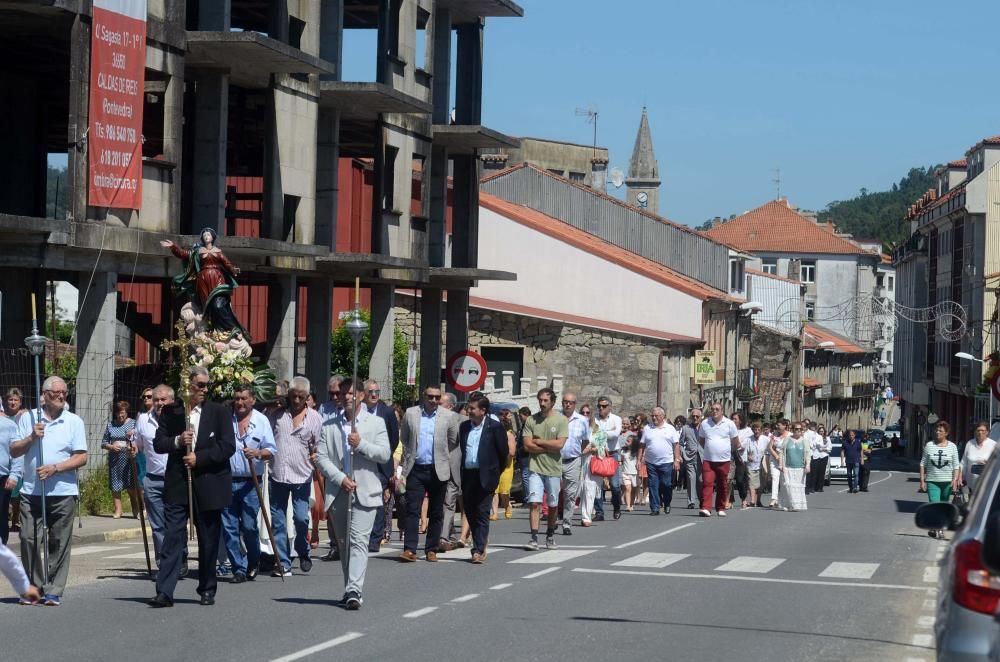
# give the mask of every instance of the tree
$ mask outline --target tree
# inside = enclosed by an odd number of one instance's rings
[[[408,346],[405,339],[399,329],[394,327],[393,348],[393,379],[392,386],[393,402],[405,405],[415,401],[417,388],[406,384],[406,373],[408,354]],[[343,320],[331,334],[331,372],[347,376],[351,376],[353,369],[353,342]],[[367,379],[370,374],[371,341],[370,312],[362,310],[361,315],[363,320],[370,325],[359,344],[358,371],[358,379]]]

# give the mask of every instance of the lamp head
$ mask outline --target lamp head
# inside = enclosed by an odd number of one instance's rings
[[[953,355],[956,356],[954,357],[966,360],[979,361],[979,359],[968,353],[964,352],[959,352]]]
[[[23,340],[30,353],[34,356],[40,356],[44,353],[45,346],[48,341],[46,337],[39,335],[37,331]]]
[[[345,326],[352,339],[355,344],[359,344],[363,336],[368,329],[368,325],[361,317],[360,310],[356,307],[351,316],[347,321]]]

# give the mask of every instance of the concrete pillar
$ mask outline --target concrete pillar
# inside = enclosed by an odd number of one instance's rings
[[[231,27],[231,0],[214,0],[211,2],[198,2],[198,29],[204,31],[229,31]]]
[[[114,397],[114,361],[117,319],[117,274],[110,272],[96,272],[88,287],[89,277],[82,273],[78,283],[79,291],[79,307],[77,329],[77,354],[78,368],[77,372],[75,413],[82,417],[87,428],[88,450],[91,454],[100,453],[100,445]]]
[[[297,306],[297,281],[296,276],[274,275],[268,288],[268,319],[267,362],[274,372],[278,380],[289,379],[293,376],[295,365]]]
[[[430,167],[430,181],[427,187],[429,197],[428,258],[429,265],[435,267],[442,267],[446,265],[446,219],[448,195],[448,150],[434,143],[431,148]]]
[[[32,288],[34,284],[39,318],[39,333],[45,335],[44,321],[46,312],[44,282],[37,280],[36,272],[27,272],[19,269],[5,268],[0,270],[0,347],[7,349],[25,349],[23,339],[31,334],[31,298]]]
[[[393,370],[395,321],[393,312],[395,288],[391,285],[372,285],[371,290],[372,299],[371,322],[371,354],[369,368],[369,376],[379,382],[384,400],[389,401],[394,397],[392,390],[393,382]]]
[[[321,59],[336,65],[336,73],[332,75],[324,74],[320,76],[321,80],[342,80],[343,13],[344,0],[321,0],[320,15],[320,43],[319,54]]]
[[[483,18],[476,22],[457,26],[456,80],[455,111],[457,124],[481,125],[483,72]]]
[[[447,312],[445,360],[458,352],[468,350],[468,323],[469,293],[467,288],[460,290],[448,290],[446,308]]]
[[[478,172],[479,160],[473,154],[453,157],[453,191],[451,267],[472,268],[478,266],[478,222],[479,200]]]
[[[329,377],[331,361],[332,303],[332,281],[325,279],[310,279],[307,284],[307,297],[305,355],[305,373],[312,383],[318,395],[326,392],[322,390]]]
[[[316,196],[315,244],[326,247],[336,252],[337,213],[339,190],[339,140],[340,112],[335,110],[320,108],[317,126],[318,141],[317,149]]]
[[[421,291],[421,297],[419,302],[421,319],[420,328],[420,358],[419,383],[421,391],[428,386],[441,386],[441,368],[442,364],[441,347],[442,306],[440,289],[426,288]]]
[[[90,19],[80,14],[75,14],[70,34],[70,57],[67,138],[69,146],[67,172],[67,186],[72,195],[68,201],[67,214],[70,219],[85,220],[87,215],[88,171],[88,152],[84,138],[89,126],[89,96],[91,25]]]
[[[513,393],[513,379],[514,371],[509,370],[505,370],[501,372],[502,376],[502,389],[509,392]]]
[[[433,17],[429,24],[430,32],[428,37],[432,42],[432,102],[433,106],[432,117],[433,124],[449,124],[451,96],[450,92],[451,70],[451,12],[446,9],[435,9]]]
[[[195,124],[195,139],[193,167],[193,201],[192,205],[193,233],[205,227],[211,227],[221,236],[225,236],[225,188],[227,143],[229,75],[212,71],[198,72],[196,79]]]
[[[268,28],[268,33],[270,37],[287,44],[289,40],[289,19],[288,4],[287,0],[272,0],[267,4],[269,5]]]

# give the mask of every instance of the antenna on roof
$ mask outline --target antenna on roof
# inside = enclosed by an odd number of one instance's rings
[[[781,175],[780,167],[776,167],[771,171],[774,173],[774,177],[771,181],[775,184],[776,190],[776,200],[781,200],[781,180],[780,173]]]
[[[598,117],[599,113],[597,109],[592,106],[585,108],[577,107],[575,110],[575,116],[587,116],[587,123],[592,123],[594,127],[593,134],[593,146],[594,156],[596,156],[597,134]]]

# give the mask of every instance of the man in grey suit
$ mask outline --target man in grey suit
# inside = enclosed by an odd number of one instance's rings
[[[314,457],[314,463],[325,478],[325,509],[332,516],[338,549],[350,551],[340,555],[345,584],[343,603],[347,610],[358,610],[361,606],[368,556],[368,543],[377,510],[383,506],[383,492],[378,465],[387,461],[391,456],[389,439],[384,420],[356,407],[354,396],[356,385],[349,379],[340,384],[340,396],[343,413],[323,426],[321,440]],[[356,416],[355,431],[352,432],[352,416]]]
[[[697,430],[702,420],[702,411],[696,408],[691,410],[688,423],[682,427],[679,434],[683,460],[686,466],[688,502],[687,509],[696,509],[700,499],[702,478],[701,472],[703,449],[697,435]]]
[[[437,562],[437,549],[442,531],[445,494],[449,480],[461,481],[461,449],[458,442],[459,416],[440,406],[442,394],[440,387],[428,386],[423,392],[421,404],[410,408],[405,412],[400,428],[400,439],[403,446],[400,476],[405,483],[407,497],[404,533],[404,550],[399,558],[406,563],[417,560],[418,530],[423,493],[427,492],[429,500],[428,511],[429,522],[425,542],[425,556],[428,561]]]

